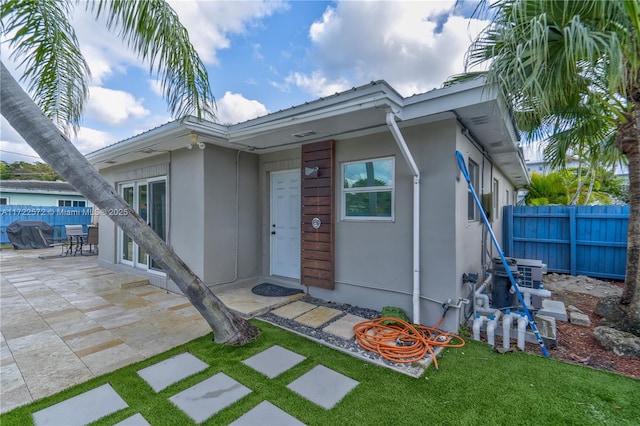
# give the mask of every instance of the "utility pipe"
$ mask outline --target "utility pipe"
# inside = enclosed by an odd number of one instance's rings
[[[488,321],[486,329],[487,333],[487,340],[488,344],[492,347],[495,347],[495,331],[497,327],[497,320],[495,316],[491,314],[488,318]]]
[[[522,351],[524,351],[525,347],[525,335],[528,323],[529,322],[526,316],[520,316],[517,321],[518,336],[517,340],[517,344],[518,348]]]
[[[483,323],[487,318],[486,316],[482,316],[478,314],[476,314],[472,327],[473,335],[473,339],[477,341],[480,341],[480,331]]]
[[[542,352],[545,357],[549,357],[549,354],[540,334],[534,319],[529,310],[524,302],[522,294],[519,290],[519,287],[511,271],[504,254],[501,249],[499,244],[491,227],[482,205],[476,193],[470,178],[464,159],[464,157],[460,151],[456,151],[456,156],[459,167],[466,181],[483,220],[486,225],[496,249],[501,259],[508,276],[525,313],[528,319],[531,328],[537,340]]]
[[[512,322],[512,318],[509,310],[507,310],[504,316],[502,321],[503,335],[503,348],[508,351],[510,347],[510,334]]]
[[[481,286],[474,290],[473,306],[474,312],[473,311],[474,316],[474,318],[477,312],[477,306],[476,295],[481,294],[487,287],[492,278],[492,277],[491,273],[487,274],[486,278],[481,285]],[[488,302],[487,304],[487,308],[489,306]]]
[[[386,122],[398,146],[414,177],[413,194],[413,324],[420,324],[421,317],[420,316],[420,171],[399,129],[395,120],[395,114],[389,110],[386,115]]]
[[[485,294],[476,294],[475,298],[476,302],[476,310],[480,312],[480,311],[485,311],[490,310],[490,307],[489,296]]]

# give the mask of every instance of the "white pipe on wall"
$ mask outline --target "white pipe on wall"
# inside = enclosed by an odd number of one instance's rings
[[[395,121],[395,114],[389,111],[386,115],[386,122],[398,146],[414,177],[413,194],[413,292],[412,296],[413,306],[413,324],[420,324],[420,228],[420,172],[414,159]]]
[[[475,319],[474,319],[472,327],[473,335],[473,339],[477,341],[480,341],[480,332],[483,322],[488,318],[480,315],[476,315]]]
[[[502,321],[503,333],[503,348],[507,351],[510,347],[510,335],[512,320],[511,314],[507,313],[505,313],[505,314]]]
[[[524,351],[525,347],[525,335],[528,324],[528,320],[526,316],[520,316],[517,321],[518,334],[517,343],[518,348],[522,351]]]

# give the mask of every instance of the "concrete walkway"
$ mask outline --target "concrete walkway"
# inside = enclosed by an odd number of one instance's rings
[[[211,332],[210,328],[185,297],[159,289],[130,274],[120,274],[97,267],[96,257],[55,257],[59,249],[48,250],[0,251],[0,403],[0,413],[56,393],[74,385],[160,353]],[[317,327],[334,318],[342,312],[297,301],[301,294],[287,297],[264,297],[253,294],[250,286],[235,286],[216,293],[228,307],[248,317],[270,312]],[[363,319],[347,315],[324,329],[344,339],[351,339],[353,323]]]

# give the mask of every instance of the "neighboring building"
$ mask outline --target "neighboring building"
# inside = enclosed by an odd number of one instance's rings
[[[524,159],[517,142],[518,134],[505,103],[478,80],[404,98],[384,81],[380,81],[229,127],[192,118],[168,123],[90,154],[86,157],[214,292],[223,284],[268,282],[305,289],[311,296],[376,309],[386,306],[400,307],[421,324],[433,324],[442,316],[444,302],[453,305],[442,328],[456,331],[464,316],[462,300],[469,297],[471,284],[463,282],[463,273],[482,273],[491,256],[480,216],[456,163],[456,150],[463,153],[477,191],[492,214],[494,233],[501,239],[502,206],[513,204],[517,189],[529,184]],[[148,277],[155,286],[180,291],[136,244],[105,217],[101,219],[99,265],[113,270],[133,272]]]
[[[548,164],[544,159],[543,153],[535,147],[531,146],[524,149],[525,159],[527,170],[530,175],[534,172],[540,174],[546,174],[551,171]],[[628,165],[618,163],[614,166],[614,176],[628,180]],[[565,168],[578,168],[580,164],[578,157],[574,156],[573,158],[566,162]]]
[[[77,192],[69,183],[60,181],[15,180],[0,180],[0,205],[44,206],[75,207],[90,207],[91,205],[86,198]]]

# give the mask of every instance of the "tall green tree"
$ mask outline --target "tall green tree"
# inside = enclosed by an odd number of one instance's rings
[[[39,162],[31,163],[23,161],[19,161],[8,164],[6,162],[2,162],[3,166],[3,171],[6,166],[6,172],[2,174],[2,179],[25,180],[32,180],[51,181],[62,180],[62,177],[46,163]]]
[[[485,66],[486,71],[477,71],[453,78],[452,81],[483,76],[491,84],[498,88],[513,109],[518,126],[536,136],[553,134],[561,129],[566,131],[566,140],[574,139],[585,145],[596,146],[603,141],[602,135],[609,129],[615,129],[615,146],[627,158],[629,169],[629,195],[630,213],[628,231],[625,287],[619,306],[624,312],[623,319],[616,326],[640,336],[640,188],[640,5],[638,0],[498,0],[490,4],[483,2],[476,14],[491,17],[491,23],[478,37],[467,52],[467,67]],[[588,123],[593,126],[591,132],[585,131]],[[567,155],[561,149],[557,149],[558,155]]]
[[[149,63],[152,73],[160,79],[165,97],[174,116],[179,117],[191,114],[201,118],[213,115],[214,100],[210,88],[206,69],[189,40],[188,34],[175,13],[166,2],[158,0],[127,1],[105,0],[86,2],[67,0],[4,0],[0,6],[1,28],[3,38],[8,41],[12,57],[24,67],[23,79],[32,97],[25,92],[1,62],[0,69],[1,113],[30,146],[68,182],[103,211],[128,212],[111,218],[119,227],[150,255],[184,293],[212,328],[215,342],[239,345],[255,339],[259,333],[257,328],[229,310],[202,281],[120,196],[75,147],[63,131],[77,129],[87,94],[90,70],[81,52],[69,18],[76,5],[84,5],[98,20],[105,17],[107,27],[118,34],[141,59]]]

